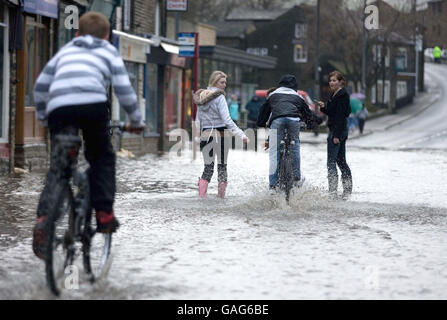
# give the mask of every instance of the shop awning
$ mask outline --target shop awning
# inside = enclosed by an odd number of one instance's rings
[[[24,0],[23,5],[23,9],[24,11],[29,13],[36,14],[49,17],[55,19],[59,18],[58,17],[58,0]]]
[[[171,44],[164,42],[162,42],[160,43],[163,49],[167,52],[175,54],[179,54],[179,46]]]
[[[152,46],[159,46],[159,39],[157,42],[157,39],[153,39],[141,37],[127,33],[121,31],[115,30],[113,30],[112,33],[117,36],[122,37],[124,37],[130,40],[141,42],[148,44]]]

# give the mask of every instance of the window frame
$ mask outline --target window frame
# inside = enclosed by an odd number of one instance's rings
[[[307,37],[308,26],[306,23],[302,23],[298,22],[299,23],[295,23],[295,29],[294,34],[296,39],[306,39]]]
[[[397,50],[397,54],[398,52],[397,56],[404,56],[405,58],[405,71],[408,67],[408,51],[406,47],[398,47]]]
[[[305,42],[301,41],[294,41],[294,45],[293,58],[295,63],[307,63],[308,59],[308,54]],[[301,53],[298,57],[298,46],[302,46],[301,50],[300,51]]]

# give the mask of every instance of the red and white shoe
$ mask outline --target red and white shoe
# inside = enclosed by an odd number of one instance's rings
[[[96,212],[97,230],[95,230],[99,233],[112,233],[116,231],[120,225],[118,221],[115,217],[113,211],[110,212],[102,211],[101,210]]]

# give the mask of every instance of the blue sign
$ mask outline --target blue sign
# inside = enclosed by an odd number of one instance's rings
[[[193,33],[178,33],[179,52],[179,56],[182,57],[194,57],[195,53],[195,34]]]
[[[56,19],[58,18],[58,0],[24,0],[24,11],[26,12],[40,15],[45,16]]]

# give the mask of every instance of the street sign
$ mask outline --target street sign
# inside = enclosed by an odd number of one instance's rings
[[[179,52],[179,56],[182,57],[194,57],[195,51],[195,34],[193,33],[178,33]]]
[[[416,49],[418,52],[422,52],[423,48],[423,40],[421,35],[417,35],[416,38]]]
[[[167,4],[166,9],[168,11],[181,11],[186,12],[187,10],[187,0],[167,0]]]

